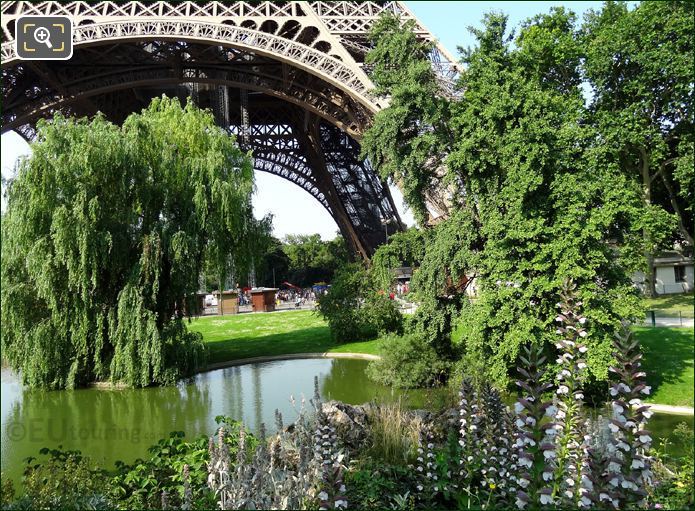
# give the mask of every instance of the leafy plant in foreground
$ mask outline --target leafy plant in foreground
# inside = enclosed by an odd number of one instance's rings
[[[692,509],[695,502],[695,444],[693,434],[693,429],[684,422],[681,422],[672,434],[675,439],[675,445],[679,447],[679,456],[673,456],[657,453],[652,466],[656,483],[654,490],[650,496],[652,507],[677,510],[684,509]]]
[[[609,483],[614,489],[607,499],[617,506],[622,504],[626,507],[642,507],[646,504],[647,490],[652,485],[651,460],[648,454],[652,439],[651,434],[645,427],[648,420],[652,413],[647,406],[642,404],[641,397],[650,393],[650,388],[644,381],[646,375],[640,368],[640,360],[642,356],[639,352],[638,341],[634,340],[632,333],[627,326],[622,333],[616,336],[616,350],[614,354],[618,364],[610,369],[620,376],[620,381],[611,386],[610,393],[615,398],[612,402],[613,417],[609,426],[613,433],[610,449],[611,459],[608,467],[609,475]]]
[[[248,449],[244,440],[246,436],[242,426],[239,430],[239,446],[234,467],[224,438],[225,430],[221,428],[216,438],[211,437],[209,441],[208,486],[215,493],[220,509],[297,509],[316,506],[320,509],[347,508],[346,488],[343,482],[343,454],[339,451],[334,428],[323,412],[316,377],[313,416],[307,418],[303,406],[297,419],[289,428],[279,431],[268,446],[263,434],[255,450]],[[281,416],[277,412],[276,421],[281,424]]]
[[[47,460],[39,462],[36,458],[28,457],[23,478],[23,497],[9,508],[52,509],[61,509],[78,510],[87,508],[92,509],[110,509],[114,504],[107,494],[108,488],[108,478],[105,472],[98,468],[78,451],[44,448],[39,451],[41,455],[48,456]]]

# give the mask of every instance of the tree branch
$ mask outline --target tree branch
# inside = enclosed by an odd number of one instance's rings
[[[693,237],[688,231],[684,222],[684,215],[678,204],[676,195],[665,173],[661,173],[661,177],[663,182],[668,193],[671,204],[677,216],[679,229],[686,241],[691,247],[695,245]],[[662,168],[666,166],[666,161],[662,166]]]

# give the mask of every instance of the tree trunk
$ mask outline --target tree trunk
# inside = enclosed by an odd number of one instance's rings
[[[644,292],[646,296],[651,298],[656,296],[656,278],[654,264],[654,254],[652,248],[652,240],[648,228],[643,228],[643,236],[645,248],[645,262],[646,266],[645,271],[645,287]],[[649,170],[650,166],[650,159],[646,149],[640,147],[640,155],[641,171],[643,186],[643,199],[645,206],[649,207],[651,204],[651,178]]]
[[[695,245],[692,235],[688,232],[684,222],[684,214],[678,204],[676,195],[664,170],[660,176],[661,177],[669,196],[670,201],[678,220],[679,230],[687,243],[692,247]]]

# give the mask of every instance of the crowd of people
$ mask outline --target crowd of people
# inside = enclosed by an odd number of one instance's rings
[[[316,295],[312,289],[301,289],[289,288],[291,289],[279,290],[276,294],[276,304],[279,305],[282,303],[294,303],[296,307],[300,307],[308,302],[314,303]]]
[[[309,288],[291,287],[277,290],[275,298],[276,306],[292,304],[297,308],[307,305],[313,305],[320,297],[328,292],[328,286],[316,286]],[[402,298],[410,292],[410,281],[399,282],[391,288],[389,295],[389,299]],[[245,288],[237,287],[238,299],[239,306],[246,306],[252,304],[251,293],[251,288]],[[217,306],[217,298],[212,294],[207,296],[205,306]]]
[[[410,289],[410,282],[406,281],[402,283],[399,281],[395,288],[397,297],[401,297],[409,293]]]

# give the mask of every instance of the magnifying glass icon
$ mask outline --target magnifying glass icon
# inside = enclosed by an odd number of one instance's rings
[[[49,49],[53,47],[50,41],[50,33],[48,29],[44,27],[38,27],[34,32],[34,39],[40,44],[45,44]]]

